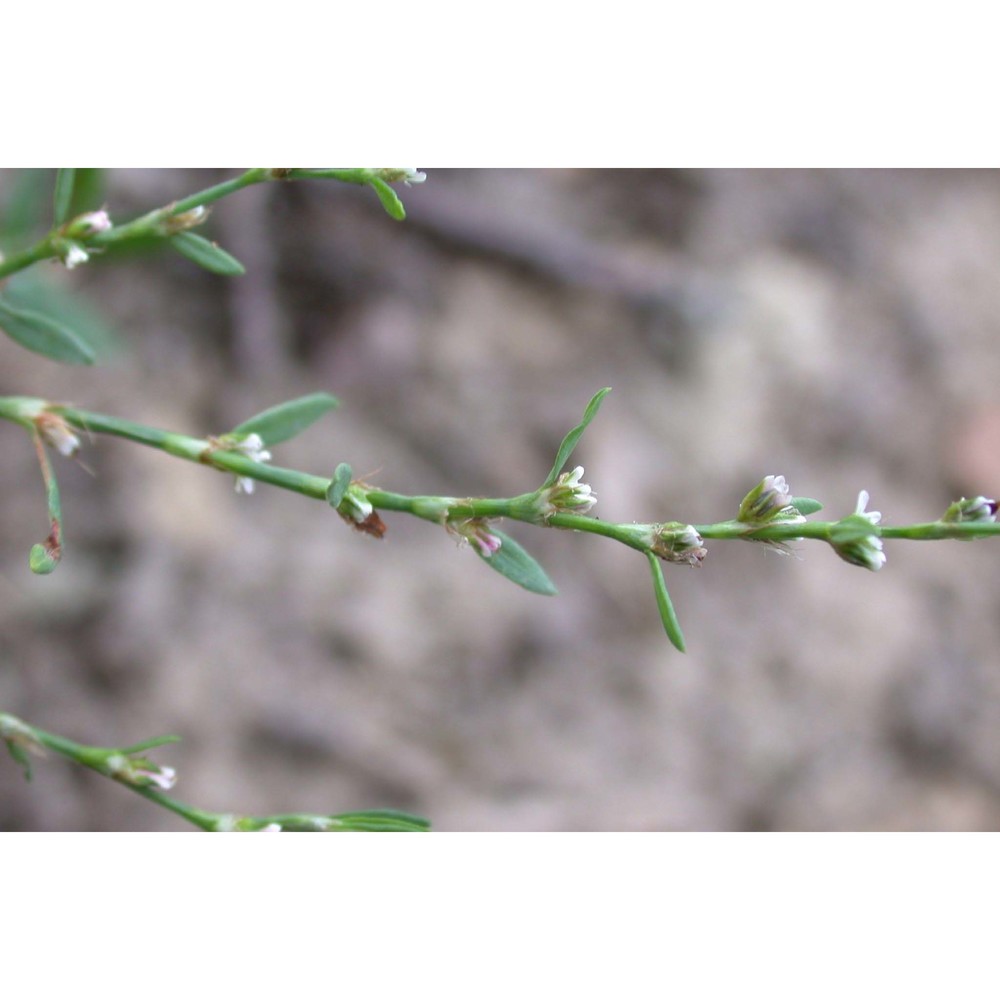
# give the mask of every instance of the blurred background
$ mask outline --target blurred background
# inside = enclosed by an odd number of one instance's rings
[[[664,637],[643,556],[601,538],[506,525],[541,561],[561,591],[553,598],[522,592],[430,524],[390,513],[382,542],[353,531],[324,504],[262,485],[252,497],[234,494],[232,478],[111,437],[87,442],[79,463],[57,459],[66,530],[64,561],[50,578],[31,576],[27,551],[48,532],[43,491],[33,450],[20,428],[0,424],[0,709],[82,742],[119,746],[170,731],[185,741],[156,755],[179,770],[177,797],[212,810],[254,813],[400,808],[428,816],[437,830],[980,830],[1000,827],[1000,542],[886,543],[887,565],[878,575],[847,565],[817,542],[786,558],[755,544],[714,543],[702,568],[664,567],[689,650],[681,656]],[[614,387],[574,456],[600,500],[593,513],[606,520],[704,522],[732,517],[742,496],[766,474],[785,474],[794,493],[822,499],[831,518],[851,512],[862,488],[888,524],[936,519],[956,497],[1000,492],[1000,173],[906,171],[429,170],[425,185],[401,190],[408,221],[389,220],[370,190],[317,182],[251,188],[219,203],[202,231],[247,265],[244,278],[219,278],[162,249],[101,258],[71,272],[49,263],[11,283],[10,294],[73,312],[101,344],[106,362],[89,370],[56,365],[0,337],[0,394],[37,395],[199,436],[223,432],[267,406],[316,390],[336,393],[342,408],[275,452],[275,463],[329,476],[341,460],[377,486],[406,493],[505,496],[531,490],[545,478],[559,442],[599,387]],[[50,758],[27,785],[14,761],[0,761],[0,830],[188,830],[185,823],[99,776]],[[110,171],[89,174],[93,201],[119,222],[233,175],[234,171]],[[0,171],[0,226],[9,253],[49,223],[54,172]]]

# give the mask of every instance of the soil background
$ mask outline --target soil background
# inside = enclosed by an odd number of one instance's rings
[[[702,568],[664,567],[690,651],[680,656],[664,637],[643,556],[600,538],[507,524],[560,586],[548,599],[519,590],[430,524],[390,513],[382,542],[354,532],[324,504],[262,485],[251,498],[234,493],[232,478],[111,437],[87,441],[80,464],[58,460],[67,538],[63,562],[49,578],[29,574],[28,549],[48,531],[39,468],[23,431],[1,425],[0,446],[0,707],[44,728],[89,743],[122,745],[170,731],[185,739],[156,758],[179,769],[178,797],[209,809],[255,814],[393,807],[428,816],[437,830],[989,830],[1000,827],[1000,543],[887,543],[888,564],[877,575],[848,565],[818,542],[787,558],[754,544],[714,543]],[[935,519],[957,496],[1000,495],[1000,173],[972,171],[429,171],[426,184],[400,189],[410,217],[394,223],[369,190],[318,182],[254,187],[218,203],[203,231],[246,264],[246,276],[222,279],[165,250],[94,261],[69,273],[54,263],[35,267],[53,293],[77,295],[115,331],[100,367],[64,368],[0,339],[0,394],[37,395],[199,436],[223,432],[265,407],[311,391],[336,393],[341,409],[275,452],[275,463],[329,476],[341,460],[379,487],[407,493],[513,496],[543,481],[560,440],[598,388],[614,387],[576,452],[605,520],[703,522],[732,517],[743,494],[766,474],[785,474],[795,493],[820,498],[833,518],[852,511],[862,488],[888,524]],[[181,830],[187,825],[101,777],[50,758],[27,785],[13,761],[0,762],[0,830]],[[100,197],[118,222],[232,175],[231,171],[103,171]],[[0,172],[0,231],[50,206],[52,173]]]

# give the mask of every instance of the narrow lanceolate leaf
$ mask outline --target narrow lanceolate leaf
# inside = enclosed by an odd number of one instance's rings
[[[352,478],[352,470],[350,464],[342,463],[337,466],[326,494],[327,499],[331,507],[337,509],[342,501]]]
[[[246,434],[257,433],[266,446],[274,445],[290,439],[305,430],[326,413],[339,405],[339,400],[329,393],[315,393],[279,404],[254,416],[234,429],[233,433]]]
[[[186,258],[211,272],[226,276],[238,276],[245,274],[245,268],[237,259],[215,244],[201,236],[191,232],[182,232],[168,238],[171,246]]]
[[[430,829],[430,823],[424,818],[392,810],[374,810],[365,812],[340,814],[331,818],[339,822],[341,830],[350,831],[393,832],[424,832]]]
[[[48,316],[30,310],[16,308],[7,301],[0,300],[0,327],[7,335],[27,349],[57,361],[72,364],[93,364],[96,356],[90,346],[73,330]]]
[[[511,537],[491,526],[490,533],[501,540],[501,548],[486,558],[474,545],[473,547],[479,557],[492,568],[515,583],[532,592],[548,596],[556,594],[557,589],[539,563],[518,543]]]
[[[603,399],[612,389],[608,387],[599,391],[590,401],[585,411],[582,421],[568,433],[561,443],[556,459],[551,471],[542,488],[548,487],[555,482],[568,460],[577,443],[589,424],[596,415]]]
[[[31,763],[28,755],[24,748],[19,745],[12,740],[7,740],[7,747],[11,756],[21,767],[24,774],[25,780],[30,781],[32,777]]]
[[[40,311],[54,321],[73,330],[96,356],[98,363],[121,351],[124,343],[120,336],[102,316],[95,306],[76,290],[69,287],[61,287],[35,267],[11,276],[4,292],[4,300],[16,309]]]
[[[685,652],[686,648],[682,632],[668,592],[665,583],[659,558],[652,553],[646,552],[647,557],[650,564],[657,604],[666,633],[673,645],[681,652]]]
[[[173,734],[163,736],[152,738],[126,747],[120,748],[120,752],[125,756],[141,753],[151,749],[170,744],[181,743],[181,737]]]
[[[59,227],[68,218],[72,201],[76,176],[75,168],[62,168],[57,171],[54,196],[54,222]]]
[[[380,178],[372,177],[368,182],[376,192],[386,212],[394,219],[402,222],[406,216],[404,207],[400,199],[391,186]]]
[[[790,500],[790,505],[794,507],[800,514],[807,516],[822,510],[823,504],[819,501],[811,498],[801,497],[795,497]]]
[[[38,575],[46,575],[54,571],[61,558],[62,550],[62,520],[60,494],[56,477],[46,448],[40,435],[36,431],[33,436],[36,451],[45,486],[50,528],[50,533],[44,542],[33,545],[29,555],[29,566],[32,572]]]

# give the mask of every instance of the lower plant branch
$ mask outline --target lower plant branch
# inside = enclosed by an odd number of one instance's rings
[[[142,754],[147,750],[180,741],[178,736],[158,737],[129,747],[117,748],[84,745],[36,727],[8,713],[0,712],[0,738],[5,742],[12,757],[22,766],[27,780],[31,778],[30,754],[43,758],[48,750],[114,780],[161,807],[174,813],[193,825],[207,832],[348,832],[352,831],[411,832],[428,830],[429,824],[421,818],[390,810],[378,810],[329,815],[305,813],[287,813],[268,816],[255,816],[209,812],[187,804],[163,792],[172,787],[177,779],[173,768],[157,765]]]

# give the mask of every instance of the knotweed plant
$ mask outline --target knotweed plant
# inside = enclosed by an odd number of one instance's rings
[[[407,495],[372,487],[343,462],[327,476],[284,467],[276,463],[275,449],[335,409],[339,400],[326,392],[317,392],[264,410],[226,432],[194,436],[36,396],[0,396],[0,417],[23,427],[38,459],[48,507],[48,535],[29,549],[28,564],[34,574],[52,574],[64,557],[65,543],[60,495],[51,454],[71,459],[103,435],[115,436],[232,476],[236,492],[251,494],[260,482],[327,504],[352,528],[380,540],[387,532],[382,513],[410,515],[426,521],[513,583],[539,595],[554,595],[557,589],[538,561],[499,525],[519,521],[537,528],[598,534],[642,553],[651,575],[655,602],[668,640],[682,653],[686,644],[666,585],[663,566],[700,567],[706,562],[710,542],[736,540],[760,543],[786,553],[794,542],[826,542],[847,564],[877,573],[886,565],[885,540],[975,539],[998,534],[997,501],[983,496],[957,499],[937,520],[901,526],[882,525],[880,512],[868,510],[869,493],[860,489],[855,509],[833,520],[810,519],[823,509],[819,500],[795,495],[782,475],[766,474],[741,500],[732,519],[704,524],[675,519],[649,524],[605,522],[593,513],[598,500],[579,465],[566,472],[572,454],[611,389],[602,387],[590,400],[579,423],[564,437],[546,479],[532,491],[500,498]],[[245,273],[240,261],[195,231],[207,218],[212,204],[253,184],[315,180],[337,181],[371,188],[394,220],[406,217],[393,183],[422,184],[426,175],[413,169],[260,169],[254,170],[128,221],[115,221],[107,209],[79,205],[73,169],[57,172],[53,229],[37,243],[0,260],[0,329],[24,348],[66,364],[93,364],[97,355],[83,332],[70,319],[23,306],[3,288],[6,279],[43,261],[58,261],[68,268],[78,268],[110,246],[136,241],[161,240],[192,262],[217,274],[233,276]],[[178,739],[172,735],[114,748],[87,746],[44,731],[0,710],[0,737],[30,778],[30,755],[58,754],[109,777],[203,829],[214,831],[342,830],[418,830],[427,828],[425,820],[392,811],[252,816],[207,812],[168,796],[178,778],[173,769],[146,755]]]

